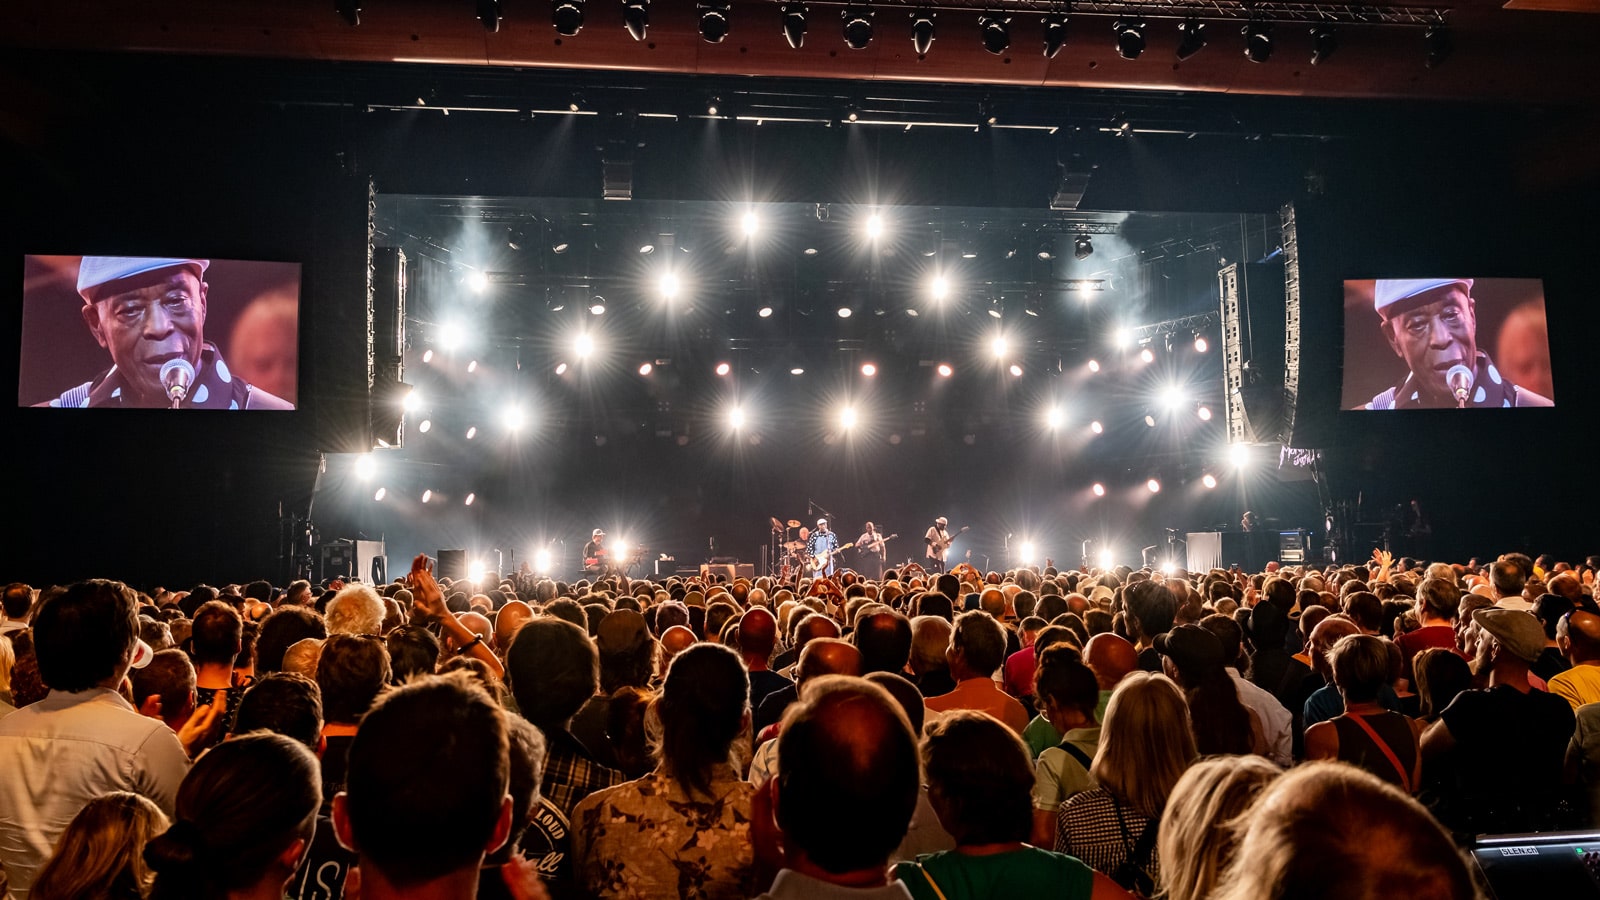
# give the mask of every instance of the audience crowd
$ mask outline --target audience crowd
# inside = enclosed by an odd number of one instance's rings
[[[1600,825],[1600,620],[1594,567],[1510,554],[1484,565],[1422,564],[1376,552],[1368,565],[1209,572],[1130,570],[901,571],[788,583],[716,577],[560,582],[526,575],[477,583],[435,578],[424,559],[392,584],[250,584],[142,591],[108,579],[42,588],[10,583],[0,597],[0,892],[15,898],[704,898],[1115,898],[1482,897],[1465,849],[1481,834],[1567,830]]]

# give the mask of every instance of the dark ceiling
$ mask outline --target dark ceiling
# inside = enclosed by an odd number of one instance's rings
[[[335,0],[159,0],[126,5],[72,0],[14,0],[0,6],[0,43],[14,48],[193,54],[300,60],[427,63],[584,71],[600,70],[837,79],[862,82],[954,83],[1369,98],[1442,98],[1568,104],[1592,103],[1600,91],[1591,69],[1594,48],[1600,45],[1600,18],[1564,10],[1593,7],[1593,3],[1500,3],[1486,0],[1400,7],[1393,4],[1298,3],[1257,4],[1277,18],[1273,59],[1259,65],[1246,59],[1240,34],[1244,4],[1223,0],[1171,0],[1133,5],[1106,0],[1079,0],[1071,19],[1065,48],[1052,60],[1042,56],[1044,1],[1008,0],[980,5],[1010,11],[1010,49],[995,55],[980,42],[979,4],[962,0],[936,3],[938,38],[920,60],[910,42],[909,0],[875,3],[875,38],[862,51],[848,49],[840,32],[841,3],[811,2],[809,32],[802,49],[791,49],[781,32],[779,4],[771,0],[733,2],[728,39],[717,45],[701,39],[695,4],[655,0],[645,41],[634,41],[623,26],[621,0],[587,0],[582,31],[566,38],[556,33],[548,0],[503,0],[498,32],[486,31],[467,1],[367,0],[354,27],[337,12]],[[1119,11],[1136,11],[1148,21],[1148,50],[1135,62],[1118,58],[1111,29]],[[1209,46],[1186,61],[1177,62],[1178,22],[1190,12],[1206,23]],[[1312,67],[1309,21],[1341,21],[1338,50],[1325,63]],[[1449,25],[1452,54],[1437,67],[1424,67],[1424,21],[1438,19]]]

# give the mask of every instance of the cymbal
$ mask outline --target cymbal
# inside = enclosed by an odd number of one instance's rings
[[[805,543],[800,541],[791,541],[783,544],[783,549],[793,551],[801,550],[805,548]]]
[[[784,528],[783,522],[774,517],[769,517],[773,531],[782,531]]]
[[[787,522],[788,528],[798,528],[802,526],[802,524],[799,520],[791,519]]]

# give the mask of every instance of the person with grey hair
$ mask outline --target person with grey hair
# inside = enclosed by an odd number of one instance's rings
[[[911,679],[925,697],[939,696],[954,690],[955,682],[951,677],[945,652],[949,643],[952,626],[949,620],[937,615],[917,615],[911,621],[913,638],[912,653],[909,663]]]
[[[931,711],[941,713],[959,709],[969,709],[988,713],[1010,727],[1020,736],[1028,724],[1029,715],[1020,702],[1006,694],[994,683],[993,674],[1003,664],[1006,648],[1006,635],[1003,626],[986,611],[972,610],[957,616],[946,653],[946,659],[956,686],[952,692],[929,698],[926,705]]]
[[[1421,777],[1421,755],[1418,743],[1424,727],[1423,723],[1384,708],[1378,701],[1379,691],[1389,683],[1393,659],[1389,642],[1379,637],[1355,633],[1339,639],[1330,651],[1333,680],[1344,706],[1343,713],[1309,727],[1305,734],[1305,754],[1308,759],[1334,759],[1357,766],[1411,794],[1416,793]]]
[[[375,590],[368,585],[356,583],[344,586],[329,602],[326,611],[327,630],[331,634],[379,635],[386,612],[385,606]]]

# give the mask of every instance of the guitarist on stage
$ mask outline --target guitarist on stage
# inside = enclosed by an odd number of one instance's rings
[[[606,534],[602,529],[597,528],[593,530],[591,540],[583,547],[583,559],[585,573],[598,577],[608,574],[612,567],[608,549],[603,545]]]
[[[811,576],[831,576],[836,570],[834,556],[839,547],[838,536],[831,532],[826,518],[817,519],[816,530],[812,532],[807,542],[807,553],[810,558],[808,566]],[[818,556],[823,557],[823,562],[818,562]]]
[[[886,552],[886,538],[879,533],[874,523],[869,521],[864,525],[864,531],[856,541],[858,552],[858,569],[865,578],[879,580],[883,575]]]
[[[929,572],[945,572],[945,558],[953,538],[947,531],[948,519],[941,515],[935,521],[933,526],[929,528],[925,536],[926,549],[926,567]]]

